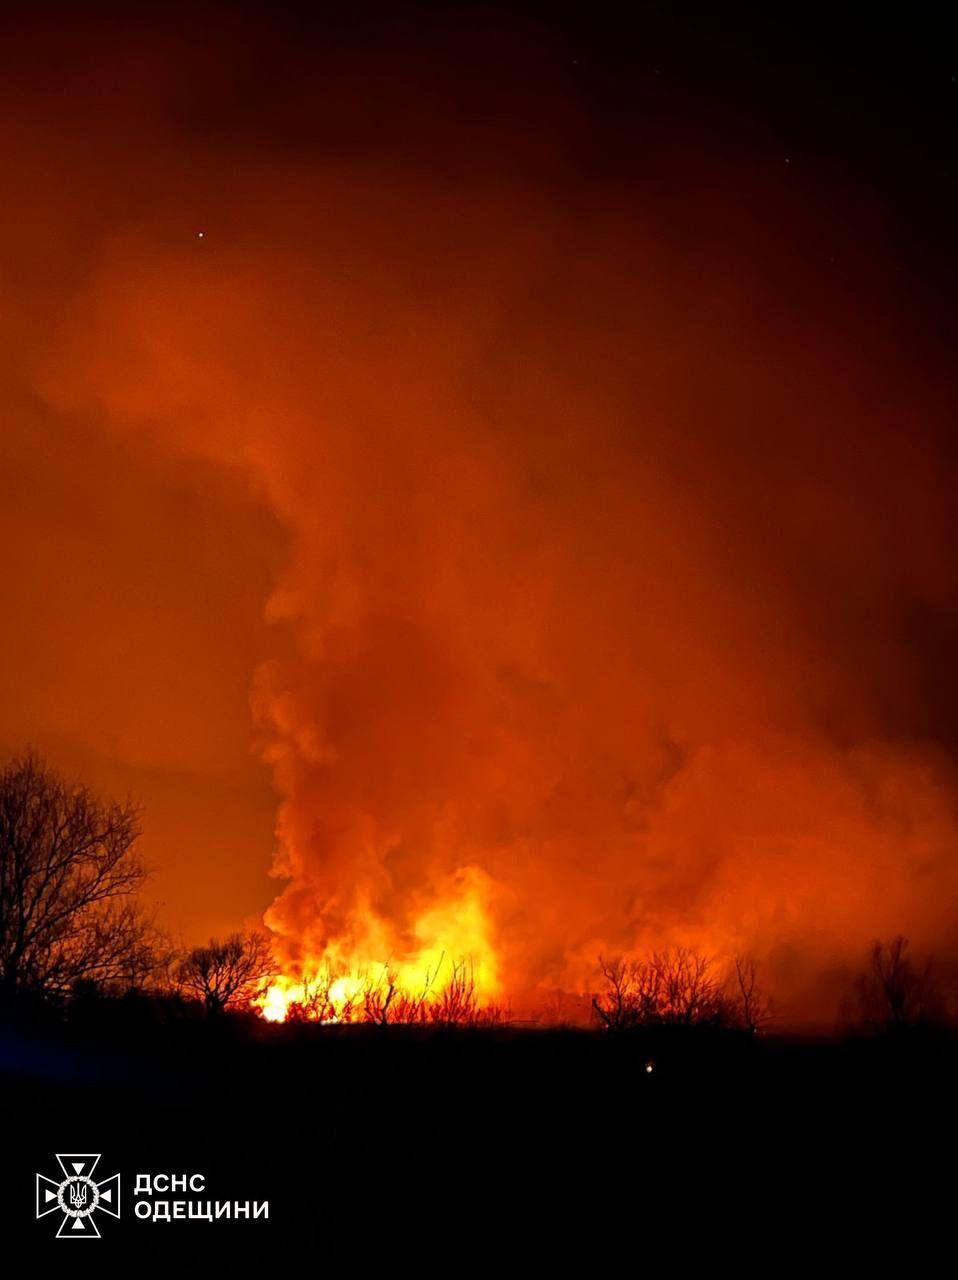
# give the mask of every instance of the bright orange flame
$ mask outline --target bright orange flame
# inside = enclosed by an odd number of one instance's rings
[[[489,1017],[499,992],[498,965],[483,897],[482,873],[469,869],[459,876],[459,893],[435,902],[417,918],[413,931],[417,944],[398,957],[389,943],[389,926],[372,912],[365,913],[359,933],[364,940],[362,946],[347,947],[342,940],[333,941],[297,971],[280,974],[256,1003],[267,1021],[280,1022],[293,1015],[301,1019],[331,1023],[355,1021],[464,1021]]]

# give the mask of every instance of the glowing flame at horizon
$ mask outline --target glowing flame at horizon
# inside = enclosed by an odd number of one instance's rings
[[[280,968],[263,1013],[277,1019],[331,974],[340,1008],[395,976],[415,991],[463,960],[486,1000],[590,991],[599,957],[687,944],[725,956],[758,953],[790,1022],[829,1021],[871,939],[905,934],[952,961],[958,947],[958,752],[949,697],[958,573],[955,555],[950,356],[906,299],[886,209],[857,187],[781,192],[763,157],[729,152],[720,183],[689,162],[689,145],[712,149],[715,120],[628,151],[627,173],[660,173],[655,183],[582,173],[579,110],[569,116],[566,77],[544,76],[529,129],[491,130],[484,76],[480,112],[436,113],[449,73],[420,38],[297,86],[282,101],[345,130],[316,164],[317,138],[273,115],[283,145],[270,149],[257,134],[224,152],[221,130],[183,130],[179,96],[193,81],[193,46],[175,43],[138,90],[144,145],[129,148],[98,93],[81,112],[47,110],[48,76],[38,80],[38,110],[14,110],[7,231],[10,332],[9,458],[30,501],[6,504],[8,659],[24,690],[3,708],[6,741],[34,722],[39,737],[153,793],[171,838],[155,842],[189,933],[246,913],[260,891],[265,795],[248,785],[245,680],[253,669],[254,744],[277,793],[275,873],[283,889],[268,914]],[[133,166],[145,196],[135,211],[102,197],[103,175]],[[112,32],[97,63],[108,86],[143,59]],[[523,73],[501,85],[527,84],[528,34],[497,31],[492,44]],[[355,114],[373,65],[386,107]],[[234,84],[233,52],[225,48],[209,92]],[[68,188],[94,213],[79,220],[58,194]],[[826,243],[843,270],[809,269]],[[228,223],[200,221],[229,191]],[[50,181],[37,182],[35,155],[50,155]],[[38,580],[50,583],[49,601],[30,609]],[[80,146],[59,127],[69,116],[83,132]],[[856,214],[835,226],[843,191]]]
[[[452,897],[438,898],[420,914],[413,927],[414,945],[401,951],[387,945],[390,931],[385,921],[369,910],[354,922],[354,932],[363,938],[359,945],[342,936],[330,942],[321,951],[307,955],[304,962],[279,974],[255,1003],[266,1021],[283,1022],[294,1012],[299,1019],[323,1022],[441,1020],[444,1016],[479,1017],[495,1003],[500,992],[499,967],[489,919],[483,903],[484,877],[475,867],[457,873],[457,891]]]

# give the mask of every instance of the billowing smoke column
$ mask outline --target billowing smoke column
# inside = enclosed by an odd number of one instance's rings
[[[429,962],[450,951],[479,956],[487,988],[509,994],[591,988],[597,955],[679,942],[764,956],[771,980],[798,1017],[824,1007],[828,978],[876,936],[900,932],[944,946],[955,922],[954,789],[950,758],[929,710],[930,634],[955,589],[947,477],[939,470],[937,409],[884,319],[897,301],[881,272],[882,226],[846,191],[858,225],[847,235],[742,158],[723,165],[657,144],[649,183],[583,176],[561,141],[581,127],[572,107],[516,132],[442,122],[410,89],[397,108],[410,136],[399,152],[303,150],[278,159],[238,140],[227,158],[164,123],[153,156],[158,205],[105,235],[37,362],[37,386],[60,411],[100,413],[107,428],[242,472],[288,534],[289,562],[266,607],[276,626],[276,655],[252,679],[257,739],[280,796],[275,872],[285,883],[266,915],[291,975],[316,963]],[[204,212],[174,225],[163,183]],[[350,82],[309,104],[321,116],[359,90]],[[844,275],[816,267],[837,251]]]

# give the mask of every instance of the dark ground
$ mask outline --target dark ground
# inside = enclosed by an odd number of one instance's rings
[[[581,1265],[634,1272],[648,1269],[653,1255],[675,1270],[704,1262],[748,1272],[786,1265],[828,1267],[906,1248],[917,1266],[916,1252],[950,1233],[954,1210],[956,1043],[943,1034],[835,1043],[704,1033],[615,1036],[598,1032],[282,1027],[236,1021],[137,1026],[102,1011],[71,1026],[6,1028],[0,1040],[4,1134],[3,1242],[25,1245],[34,1274],[73,1274],[80,1255],[99,1273],[205,1273],[213,1263],[239,1275],[410,1262],[429,1273],[486,1265]],[[97,1218],[103,1239],[85,1245],[53,1239],[60,1215],[34,1220],[34,1173],[55,1174],[55,1152],[103,1152],[97,1179],[122,1172],[123,1218]],[[202,1173],[205,1199],[270,1200],[270,1220],[148,1223],[133,1216],[133,1181],[137,1172]]]

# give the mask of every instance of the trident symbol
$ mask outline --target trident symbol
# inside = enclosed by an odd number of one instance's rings
[[[73,1207],[79,1209],[85,1205],[87,1197],[87,1188],[86,1184],[80,1183],[75,1183],[70,1188],[70,1201]]]

